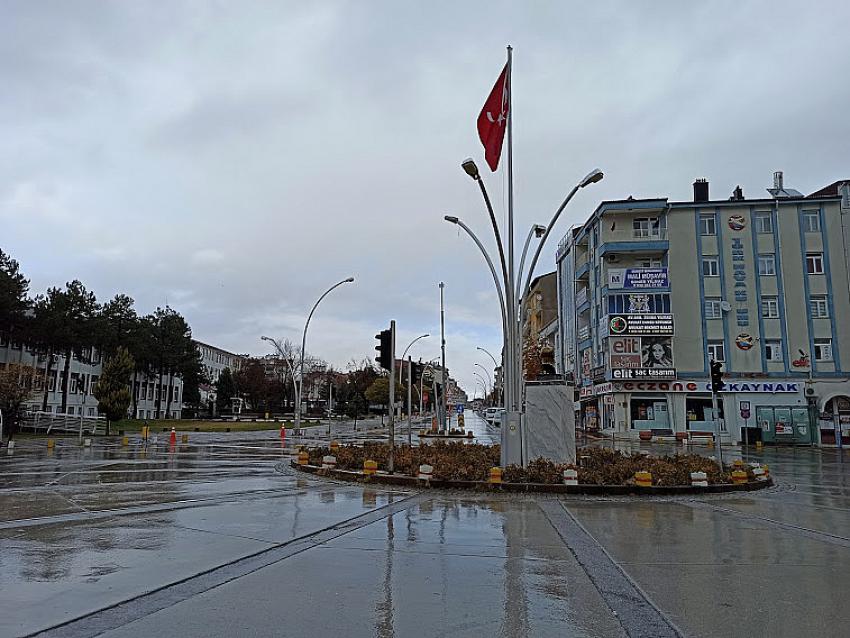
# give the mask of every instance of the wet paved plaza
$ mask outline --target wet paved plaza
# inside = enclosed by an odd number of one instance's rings
[[[190,443],[171,450],[162,442],[150,447],[95,444],[95,448],[79,448],[74,440],[62,440],[49,452],[43,440],[20,440],[14,454],[0,459],[0,636],[178,636],[194,637],[339,635],[344,636],[845,636],[850,612],[843,603],[850,584],[850,453],[833,450],[777,448],[750,455],[770,464],[777,486],[746,495],[664,498],[588,498],[407,490],[333,482],[296,473],[288,467],[292,447],[282,447],[275,432],[192,435]],[[482,439],[499,435],[470,414],[466,419]],[[674,448],[655,445],[634,448],[663,454]],[[334,436],[349,438],[344,426]]]

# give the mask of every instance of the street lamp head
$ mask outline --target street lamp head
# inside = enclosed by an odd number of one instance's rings
[[[598,182],[602,180],[605,174],[599,169],[594,169],[580,182],[579,186],[583,188],[590,184]]]
[[[461,165],[463,169],[470,177],[476,181],[480,179],[480,175],[477,166],[472,158],[468,158],[463,161]]]
[[[458,217],[454,216],[447,215],[443,217],[445,221],[455,224],[458,224],[459,220]]]
[[[533,228],[536,237],[538,238],[542,237],[545,233],[546,231],[546,227],[541,225],[534,225]]]
[[[355,279],[353,276],[348,278],[344,281],[347,283],[351,283],[355,281]]]

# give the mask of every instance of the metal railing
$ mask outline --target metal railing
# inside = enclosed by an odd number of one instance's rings
[[[20,422],[21,430],[30,429],[34,432],[45,431],[48,435],[52,432],[71,432],[76,433],[81,432],[91,434],[106,434],[106,421],[105,417],[64,414],[40,411],[31,411],[25,413]]]

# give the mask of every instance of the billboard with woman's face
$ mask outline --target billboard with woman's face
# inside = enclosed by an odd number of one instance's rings
[[[641,364],[643,368],[674,368],[672,345],[672,337],[668,336],[662,336],[652,337],[644,336],[641,340]]]

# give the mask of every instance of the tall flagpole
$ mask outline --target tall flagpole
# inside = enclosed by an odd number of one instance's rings
[[[508,104],[507,127],[508,149],[507,159],[508,185],[508,218],[507,222],[508,256],[508,264],[509,282],[506,282],[506,287],[510,289],[509,298],[509,332],[511,379],[512,386],[510,410],[515,411],[517,406],[515,389],[516,383],[514,376],[516,368],[515,355],[515,336],[517,319],[516,314],[516,291],[513,282],[515,278],[514,261],[514,207],[512,153],[512,124],[513,116],[512,93],[512,47],[507,45],[507,62],[508,66],[507,81]]]

